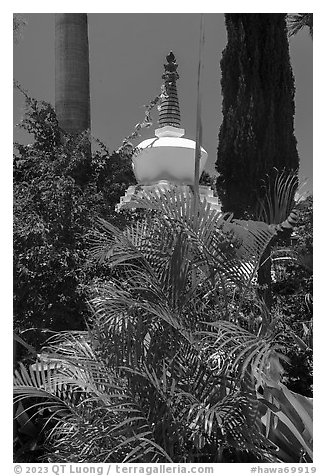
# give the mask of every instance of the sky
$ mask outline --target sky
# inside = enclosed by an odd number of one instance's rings
[[[126,136],[133,132],[134,126],[144,118],[144,105],[149,103],[160,91],[165,56],[172,50],[176,56],[180,78],[177,82],[182,126],[186,130],[185,137],[195,140],[196,110],[197,94],[196,90],[199,47],[200,13],[88,13],[90,60],[91,120],[92,134],[107,144],[111,152],[119,147]],[[22,14],[27,21],[20,42],[13,48],[13,77],[34,97],[54,104],[54,13],[30,13]],[[202,99],[203,145],[209,154],[206,169],[213,174],[217,152],[218,133],[222,120],[222,107],[220,59],[227,40],[223,13],[206,13],[204,17],[205,43],[203,52]],[[300,160],[300,178],[308,180],[307,188],[312,191],[313,113],[313,95],[312,41],[306,28],[290,40],[290,56],[295,79],[296,93],[295,133]],[[24,108],[24,101],[21,94],[14,90],[13,124],[20,122]],[[146,138],[153,137],[158,115],[156,110],[153,114],[154,126],[143,131],[142,136],[135,144]],[[14,127],[14,138],[23,141],[32,141],[21,131]]]

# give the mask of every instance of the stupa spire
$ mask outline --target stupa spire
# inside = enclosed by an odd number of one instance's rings
[[[166,97],[162,101],[159,113],[159,123],[160,127],[171,126],[176,127],[180,127],[180,111],[178,98],[176,85],[176,81],[179,77],[177,70],[178,64],[176,63],[176,59],[172,51],[166,56],[167,64],[164,64],[165,73],[161,76],[164,80],[165,91]]]

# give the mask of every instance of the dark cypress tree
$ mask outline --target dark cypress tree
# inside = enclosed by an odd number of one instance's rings
[[[263,182],[267,175],[272,178],[272,172],[275,167],[279,170],[298,170],[299,161],[294,133],[294,80],[290,63],[286,24],[286,14],[225,14],[228,42],[221,59],[223,106],[223,120],[219,134],[219,142],[216,169],[220,175],[217,180],[218,193],[224,211],[231,211],[238,217],[255,214],[257,203],[263,195]]]

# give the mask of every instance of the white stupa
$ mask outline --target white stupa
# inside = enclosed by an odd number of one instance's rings
[[[195,165],[195,154],[196,142],[184,137],[185,131],[181,126],[179,104],[176,85],[176,81],[179,77],[177,70],[177,65],[174,54],[170,52],[166,59],[168,63],[164,65],[165,71],[162,77],[164,81],[165,91],[165,96],[161,104],[159,112],[159,128],[155,130],[155,137],[142,141],[137,147],[132,159],[134,173],[139,185],[129,187],[117,208],[121,208],[123,204],[131,200],[137,189],[165,189],[172,185],[178,185],[187,188],[194,185]],[[200,197],[206,199],[215,209],[220,209],[217,197],[213,197],[213,190],[206,186],[200,186]],[[208,155],[205,149],[201,147],[199,174],[204,170]]]

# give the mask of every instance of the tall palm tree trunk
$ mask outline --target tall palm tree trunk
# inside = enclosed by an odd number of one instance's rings
[[[88,23],[87,14],[83,13],[59,13],[55,15],[55,107],[60,127],[65,131],[69,133],[76,134],[80,133],[90,128],[90,100],[89,65]]]

